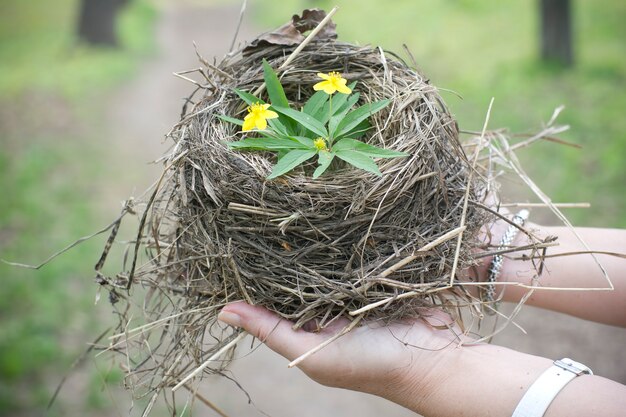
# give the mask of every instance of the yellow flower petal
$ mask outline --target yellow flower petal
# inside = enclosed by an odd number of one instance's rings
[[[323,86],[327,84],[329,82],[325,81],[323,81],[316,83],[313,87],[313,88],[316,92],[317,91],[323,90]]]
[[[344,94],[349,94],[352,92],[350,88],[346,86],[347,80],[341,77],[341,73],[333,71],[327,74],[319,73],[316,75],[326,81],[319,82],[313,86],[315,91],[323,90],[326,94],[331,95],[338,91]]]
[[[330,82],[326,84],[322,87],[323,91],[329,95],[330,95],[334,94],[337,90],[335,86],[331,83]]]
[[[349,94],[353,91],[351,89],[344,84],[341,84],[337,86],[337,91],[343,94]]]
[[[255,127],[260,130],[263,130],[267,128],[267,119],[277,118],[279,116],[276,112],[269,110],[270,104],[261,104],[259,101],[250,105],[247,110],[248,112],[244,119],[244,123],[242,127],[242,131],[246,131],[253,130]]]
[[[253,118],[251,113],[244,118],[244,122],[242,127],[242,131],[248,131],[254,129],[255,125],[255,121],[254,116]]]
[[[267,128],[267,124],[266,119],[262,117],[258,117],[256,120],[256,126],[259,130],[263,130]]]
[[[271,110],[266,110],[263,115],[264,118],[267,119],[272,119],[277,118],[279,117],[277,113]]]

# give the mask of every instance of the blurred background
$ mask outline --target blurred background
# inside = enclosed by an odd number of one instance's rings
[[[171,75],[175,71],[198,67],[192,41],[204,56],[219,58],[230,49],[242,2],[222,0],[0,0],[0,259],[37,264],[62,247],[107,225],[119,214],[121,200],[140,195],[157,177],[160,166],[149,163],[167,150],[163,138],[179,116],[184,97],[193,90],[191,85]],[[582,146],[582,150],[543,141],[518,152],[529,174],[555,202],[591,202],[591,209],[569,209],[565,214],[578,226],[626,227],[626,170],[621,159],[626,156],[626,5],[622,0],[539,0],[531,2],[449,0],[345,1],[283,0],[276,2],[249,0],[238,43],[281,24],[306,7],[341,8],[334,18],[341,41],[384,46],[410,61],[405,45],[419,68],[438,88],[463,130],[480,130],[491,97],[496,97],[489,127],[505,127],[516,133],[536,132],[559,105],[567,106],[558,121],[572,126],[561,138]],[[96,291],[92,270],[106,238],[100,237],[78,246],[40,270],[17,269],[0,263],[0,416],[126,416],[132,407],[127,393],[121,389],[122,373],[113,359],[93,356],[70,372],[71,367],[90,342],[115,320],[105,299],[94,306]],[[322,415],[409,416],[408,411],[369,396],[319,387],[294,370],[288,371],[283,360],[262,349],[235,362],[232,373],[249,393],[254,404],[231,382],[211,378],[204,393],[231,415],[314,416]],[[511,327],[494,341],[532,353],[555,357],[570,356],[589,365],[598,373],[626,383],[622,348],[626,342],[625,330],[573,320],[555,314],[539,313],[528,307],[519,319],[530,335]],[[62,377],[71,374],[53,407],[46,413],[46,406]],[[503,190],[520,190],[519,184],[503,182]],[[555,223],[550,217],[538,210],[533,216]],[[202,415],[218,415],[205,408],[197,408]],[[129,414],[141,415],[140,401]]]

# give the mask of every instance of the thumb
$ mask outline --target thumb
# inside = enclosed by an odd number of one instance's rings
[[[235,327],[241,327],[264,343],[271,349],[289,360],[293,360],[319,344],[324,340],[318,335],[301,330],[293,330],[290,322],[284,319],[262,307],[250,305],[244,302],[235,302],[224,306],[218,316],[218,320]]]

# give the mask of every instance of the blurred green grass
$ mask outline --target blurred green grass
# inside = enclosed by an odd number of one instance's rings
[[[121,45],[120,49],[88,47],[77,42],[74,33],[79,5],[78,0],[34,1],[0,3],[0,187],[5,197],[0,199],[0,259],[36,264],[77,238],[91,233],[104,221],[99,219],[90,200],[95,197],[92,183],[107,170],[102,156],[107,154],[106,144],[102,139],[102,98],[115,86],[132,76],[139,63],[155,51],[153,29],[157,11],[149,1],[133,0],[123,11],[118,21],[118,29]],[[93,297],[95,290],[91,274],[97,253],[102,245],[102,241],[84,243],[37,272],[0,264],[2,287],[0,294],[0,316],[2,320],[0,335],[0,410],[16,413],[43,409],[60,379],[86,347],[86,343],[102,331],[101,324],[94,325]],[[80,406],[86,409],[99,408],[102,384],[116,379],[98,375],[87,379],[89,394]],[[49,415],[66,415],[68,409],[59,403]]]
[[[555,108],[563,104],[567,107],[557,121],[572,128],[560,137],[583,146],[583,151],[544,142],[520,151],[519,156],[531,177],[555,202],[592,202],[592,209],[570,209],[565,213],[576,225],[614,227],[626,227],[626,195],[623,191],[626,175],[622,160],[626,155],[626,118],[622,115],[626,105],[626,17],[626,3],[620,0],[572,1],[576,62],[573,68],[565,70],[538,62],[538,2],[503,2],[495,0],[418,1],[400,0],[389,3],[371,0],[363,0],[357,3],[343,0],[327,1],[284,0],[256,6],[254,15],[263,27],[274,27],[287,21],[292,14],[312,5],[329,11],[335,5],[341,7],[334,18],[341,41],[378,45],[409,59],[402,46],[406,44],[421,71],[438,87],[456,92],[464,99],[443,90],[442,95],[463,130],[480,130],[491,97],[496,97],[490,123],[491,128],[506,127],[517,133],[530,133],[539,130],[543,122],[548,121]],[[515,189],[516,198],[522,186],[503,182],[503,193]],[[534,216],[544,219],[545,213],[535,211]]]

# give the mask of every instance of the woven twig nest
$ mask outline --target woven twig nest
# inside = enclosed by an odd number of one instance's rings
[[[239,127],[221,120],[218,115],[241,117],[243,104],[232,88],[253,92],[263,83],[262,58],[266,59],[274,69],[279,69],[296,47],[265,43],[229,56],[216,66],[205,62],[198,90],[202,97],[185,105],[183,117],[170,133],[175,145],[165,160],[165,170],[152,193],[140,223],[130,268],[113,279],[100,275],[100,282],[110,288],[113,301],[132,301],[125,290],[146,291],[138,303],[148,324],[135,328],[128,323],[132,315],[126,307],[120,309],[122,335],[116,346],[138,342],[135,353],[132,384],[150,391],[172,385],[232,339],[232,332],[215,324],[218,311],[226,303],[239,300],[266,307],[301,326],[314,319],[321,328],[340,317],[387,321],[418,316],[418,306],[436,306],[452,311],[470,298],[453,274],[475,265],[472,252],[478,245],[478,233],[489,217],[476,202],[483,202],[488,187],[484,175],[471,165],[459,141],[457,126],[438,93],[429,81],[394,55],[377,48],[357,46],[328,39],[310,42],[278,75],[292,105],[297,108],[312,94],[317,72],[339,71],[350,81],[356,81],[361,104],[389,98],[393,102],[370,118],[372,128],[361,140],[383,148],[406,152],[409,157],[378,160],[382,177],[339,163],[316,180],[311,178],[313,167],[304,165],[274,180],[266,180],[277,157],[272,153],[236,151],[225,144],[243,137]],[[137,257],[140,248],[145,248],[145,262]]]
[[[363,139],[366,143],[408,153],[409,157],[378,161],[382,177],[341,164],[318,179],[311,178],[313,168],[305,165],[273,181],[265,180],[277,158],[273,153],[235,151],[224,143],[240,139],[240,129],[217,118],[221,114],[235,116],[241,112],[242,102],[232,88],[253,92],[263,82],[262,57],[278,69],[290,52],[278,47],[261,48],[251,55],[222,64],[211,80],[215,86],[193,107],[172,134],[177,146],[172,156],[171,175],[158,200],[167,203],[152,211],[152,227],[167,233],[165,241],[177,243],[168,252],[171,266],[159,268],[160,277],[171,285],[185,289],[187,295],[218,298],[220,302],[239,299],[267,307],[300,325],[317,317],[322,327],[330,319],[415,289],[425,296],[396,300],[368,312],[377,317],[393,318],[414,314],[416,305],[443,304],[432,297],[434,288],[448,286],[456,251],[456,239],[448,239],[398,267],[398,262],[460,226],[468,186],[470,200],[481,199],[485,186],[477,175],[470,181],[470,165],[459,143],[457,126],[434,87],[415,71],[379,49],[332,42],[309,44],[280,77],[288,98],[297,108],[312,94],[317,72],[339,71],[351,81],[357,80],[362,104],[388,98],[394,103],[371,118],[372,129]],[[458,269],[467,268],[472,262],[467,253],[475,243],[472,239],[483,223],[483,214],[469,204],[465,218],[465,238],[461,246]]]

